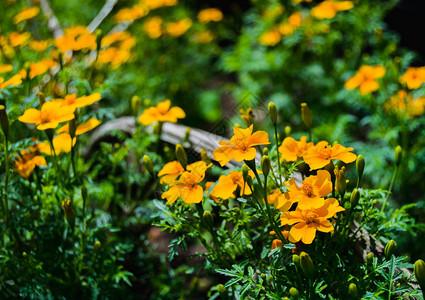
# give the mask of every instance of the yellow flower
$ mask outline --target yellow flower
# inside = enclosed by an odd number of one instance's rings
[[[329,164],[333,160],[340,160],[346,163],[350,163],[356,160],[356,154],[349,152],[353,150],[353,147],[346,148],[339,144],[332,146],[328,145],[328,143],[324,141],[318,143],[315,147],[310,148],[307,152],[303,157],[305,162],[309,165],[311,170],[315,170],[324,167]]]
[[[178,37],[184,34],[192,25],[192,20],[189,18],[185,18],[176,22],[173,22],[166,24],[166,30],[169,35],[173,37]]]
[[[276,209],[280,210],[282,212],[288,211],[295,202],[290,198],[288,193],[286,192],[283,193],[279,190],[281,189],[277,189],[270,194],[269,194],[267,199],[269,204],[273,204],[274,205]]]
[[[247,195],[251,195],[252,192],[249,186],[245,182],[245,187],[243,177],[241,171],[232,171],[227,175],[220,175],[218,182],[213,188],[210,195],[214,198],[220,198],[224,200],[231,198],[235,198],[234,194],[239,186],[240,190],[240,194]],[[250,169],[249,174],[254,179],[254,174]]]
[[[258,42],[263,45],[269,46],[273,46],[280,42],[281,40],[281,34],[276,30],[270,30],[260,35]]]
[[[175,183],[176,179],[185,171],[184,169],[178,161],[173,161],[164,165],[164,166],[160,171],[157,176],[162,178],[160,178],[160,183],[163,184],[171,185]]]
[[[93,117],[92,117],[85,122],[77,126],[75,132],[75,136],[78,136],[87,132],[95,128],[102,123],[97,119]],[[56,133],[69,133],[69,123],[67,123],[56,131]]]
[[[15,160],[15,164],[14,169],[19,175],[26,179],[30,178],[29,177],[32,173],[36,166],[46,166],[47,164],[43,156],[36,155],[37,153],[36,151],[21,150],[20,152],[20,156]],[[39,150],[35,146],[34,150]],[[34,149],[30,148],[30,150]]]
[[[44,59],[38,62],[30,63],[29,67],[30,69],[29,74],[29,78],[32,79],[37,76],[43,74],[52,69],[58,65],[58,63],[53,60],[49,58],[45,59]]]
[[[7,64],[3,65],[0,65],[0,73],[7,73],[13,70],[13,65]]]
[[[400,83],[406,83],[408,88],[411,89],[418,89],[425,81],[425,67],[408,67],[406,71],[399,79]]]
[[[423,114],[425,110],[425,97],[421,97],[414,99],[411,94],[401,89],[396,95],[392,96],[390,100],[384,104],[384,111],[393,111],[397,113],[410,119],[415,116],[418,116]]]
[[[233,159],[239,162],[246,160],[253,160],[255,157],[257,152],[254,146],[259,145],[263,145],[270,144],[267,132],[263,131],[258,131],[252,134],[253,128],[253,124],[249,128],[245,129],[239,128],[235,126],[233,129],[234,135],[229,142],[224,141],[220,141],[218,144],[222,146],[214,150],[213,155],[214,159],[219,162],[221,166],[223,166]]]
[[[35,17],[39,14],[40,10],[40,8],[36,6],[32,6],[34,7],[29,7],[25,8],[18,13],[13,19],[14,24],[17,24],[25,20],[31,19]]]
[[[286,137],[278,149],[281,154],[281,160],[291,161],[295,161],[298,159],[302,158],[307,151],[312,147],[315,145],[311,142],[307,143],[307,138],[306,136],[302,136],[300,140],[301,141],[297,141],[291,137]]]
[[[76,138],[74,137],[71,141],[71,136],[67,133],[61,133],[53,138],[52,143],[53,141],[53,145],[56,155],[58,155],[61,153],[69,153],[76,142]],[[48,141],[44,141],[38,145],[40,152],[46,154],[50,156],[54,154],[52,150],[49,142]]]
[[[17,32],[11,32],[9,36],[10,45],[13,47],[17,47],[26,43],[31,36],[32,35],[28,32],[25,32],[21,34]]]
[[[375,80],[384,76],[386,71],[384,67],[379,65],[373,66],[364,65],[357,71],[356,75],[348,79],[345,83],[345,88],[351,90],[359,87],[360,94],[365,95],[375,91],[379,89],[379,83]]]
[[[34,40],[30,42],[29,47],[31,49],[37,52],[41,52],[45,50],[50,46],[51,42],[47,40],[43,40],[37,41],[38,40]]]
[[[288,19],[288,20],[279,25],[278,28],[279,32],[284,36],[288,36],[293,34],[296,30],[296,29],[300,27],[302,22],[302,17],[301,12],[294,12]]]
[[[163,21],[162,18],[158,17],[157,15],[146,20],[143,26],[143,30],[147,33],[149,37],[153,39],[157,39],[163,34],[162,25]]]
[[[311,10],[311,15],[317,18],[318,19],[332,19],[338,13],[336,12],[342,11],[349,10],[354,7],[354,6],[353,2],[349,1],[329,1],[327,0],[322,2]]]
[[[92,104],[100,100],[101,100],[101,94],[99,93],[95,93],[93,94],[88,96],[84,96],[77,98],[75,94],[66,95],[64,99],[53,99],[51,102],[59,103],[61,106],[66,107],[70,107],[75,109],[87,106]]]
[[[151,124],[155,122],[165,122],[176,123],[178,119],[185,118],[185,112],[181,108],[176,106],[170,108],[171,102],[169,99],[159,103],[156,107],[152,107],[145,109],[143,113],[138,118],[139,122],[146,126]]]
[[[337,200],[333,198],[327,198],[323,207],[303,210],[298,208],[294,211],[281,213],[281,225],[293,225],[289,232],[289,240],[293,243],[301,241],[305,244],[311,244],[316,236],[316,231],[320,231],[326,233],[335,231],[332,224],[328,219],[333,217],[336,213],[346,210],[340,206]]]
[[[76,27],[67,28],[63,36],[55,39],[55,45],[58,50],[64,53],[70,50],[76,51],[85,50],[95,50],[97,45],[96,44],[96,37],[94,34],[90,34],[87,28],[83,26],[74,26]]]
[[[200,203],[203,199],[203,188],[199,184],[204,178],[206,169],[210,167],[213,164],[207,165],[204,161],[200,161],[187,166],[187,171],[183,172],[173,186],[167,191],[162,194],[162,199],[167,199],[167,204],[171,204],[175,202],[179,197],[186,203]]]
[[[299,188],[292,177],[289,183],[288,191],[290,199],[294,202],[298,202],[298,208],[302,210],[313,208],[318,208],[324,205],[324,197],[332,192],[332,187],[331,176],[329,172],[325,170],[317,170],[317,176],[312,175],[304,179],[304,180]]]
[[[146,7],[150,10],[152,10],[157,9],[162,7],[173,6],[177,4],[179,2],[176,0],[141,0],[140,3],[140,5],[142,5]]]
[[[139,19],[148,14],[149,10],[145,7],[141,5],[136,5],[131,8],[124,8],[118,11],[114,18],[117,23],[124,22],[130,22]]]
[[[249,108],[245,110],[241,108],[239,111],[239,113],[241,117],[246,123],[249,127],[254,121],[254,115],[252,111],[252,107],[247,107]]]
[[[24,123],[34,123],[39,130],[52,129],[56,128],[60,123],[65,122],[71,120],[75,117],[74,114],[75,108],[71,106],[67,106],[63,107],[60,102],[49,101],[49,102],[44,103],[40,111],[34,108],[30,108],[26,110],[22,116],[17,119]]]
[[[16,86],[21,84],[22,83],[22,79],[20,75],[13,75],[9,80],[5,81],[4,82],[4,78],[0,77],[0,90],[9,86]]]
[[[218,22],[222,20],[223,18],[223,14],[219,9],[215,8],[209,8],[200,11],[197,16],[200,23]]]

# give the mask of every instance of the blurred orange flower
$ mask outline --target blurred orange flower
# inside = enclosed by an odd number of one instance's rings
[[[13,65],[9,64],[3,64],[5,65],[0,65],[0,74],[3,73],[7,73],[13,70]]]
[[[9,80],[5,81],[4,82],[4,78],[0,77],[0,90],[9,86],[16,86],[21,84],[22,83],[22,79],[20,75],[13,75]]]
[[[14,169],[19,175],[26,179],[28,179],[34,170],[36,166],[46,166],[47,164],[45,158],[41,156],[37,155],[38,148],[37,147],[33,147],[29,149],[31,150],[35,150],[36,151],[21,150],[20,152],[20,156],[15,160],[15,164]]]
[[[353,162],[357,158],[356,154],[349,152],[353,150],[353,147],[346,148],[339,144],[332,146],[328,145],[328,143],[324,141],[318,143],[315,147],[311,147],[303,157],[305,162],[309,165],[311,170],[315,170],[324,167],[329,164],[333,160],[340,160],[345,163],[349,163]]]
[[[341,11],[349,10],[354,7],[354,6],[353,2],[349,1],[337,1],[327,0],[322,2],[315,7],[311,9],[311,15],[317,18],[318,19],[330,19],[334,18],[337,13]]]
[[[18,13],[13,19],[13,23],[16,24],[17,24],[25,20],[31,19],[35,17],[39,14],[40,10],[40,8],[36,6],[32,6],[34,7],[29,7],[25,8]]]
[[[44,103],[40,111],[34,108],[30,108],[25,111],[23,115],[18,118],[18,120],[24,123],[32,123],[36,125],[38,130],[52,129],[56,128],[60,123],[65,122],[71,120],[75,117],[74,114],[75,108],[71,106],[67,106],[63,107],[60,102],[49,101],[49,102]]]
[[[29,45],[30,49],[31,49],[37,52],[41,52],[45,50],[50,46],[51,42],[48,40],[42,40],[38,41],[36,40],[32,40]]]
[[[214,38],[214,35],[212,31],[206,30],[207,31],[202,31],[195,34],[194,37],[194,41],[201,44],[207,44],[211,42]]]
[[[200,23],[218,22],[222,20],[223,18],[223,14],[219,9],[215,8],[206,8],[208,9],[201,10],[198,14],[197,16]]]
[[[29,78],[32,79],[37,76],[46,73],[47,71],[52,69],[58,65],[58,63],[53,60],[49,58],[47,58],[37,62],[30,63],[29,68]]]
[[[425,81],[425,67],[408,67],[406,71],[399,79],[400,83],[406,83],[408,88],[411,89],[418,89]]]
[[[58,50],[64,53],[70,50],[76,51],[85,50],[96,50],[96,37],[94,34],[90,34],[88,30],[85,26],[76,26],[74,27],[66,28],[63,36],[55,39],[55,45]]]
[[[272,30],[265,32],[260,35],[258,41],[260,44],[268,46],[274,46],[281,41],[281,34],[276,30]]]
[[[166,30],[169,35],[173,37],[178,37],[184,34],[192,25],[192,20],[189,18],[185,18],[176,22],[167,23],[166,26]]]
[[[159,103],[156,107],[152,107],[145,109],[143,113],[138,118],[139,122],[146,126],[151,124],[155,122],[165,122],[176,123],[178,119],[185,118],[185,112],[181,108],[176,106],[170,108],[171,102],[169,99]]]
[[[12,32],[9,36],[10,45],[13,47],[17,47],[23,45],[28,41],[31,36],[32,35],[28,32],[20,33],[16,32]]]
[[[51,102],[59,103],[61,106],[66,107],[71,107],[75,109],[84,107],[92,104],[100,100],[101,100],[101,94],[99,93],[94,93],[94,94],[77,98],[75,94],[66,95],[64,99],[53,99]]]
[[[253,128],[253,124],[249,128],[245,129],[239,128],[235,126],[233,129],[234,135],[229,142],[224,141],[220,141],[218,144],[222,146],[214,150],[213,155],[214,159],[219,162],[221,166],[223,166],[233,159],[236,161],[240,162],[244,160],[253,160],[255,157],[257,152],[254,146],[259,145],[263,145],[270,144],[267,132],[263,131],[258,131],[252,134]]]
[[[396,95],[392,96],[390,100],[384,104],[384,111],[392,111],[406,117],[410,119],[410,118],[424,114],[425,108],[425,97],[413,98],[411,94],[403,90],[399,90]]]
[[[143,26],[143,30],[147,33],[150,38],[154,39],[158,39],[162,34],[163,33],[162,26],[163,21],[162,18],[158,17],[157,15],[146,20]]]
[[[372,66],[364,65],[357,71],[356,75],[348,79],[345,83],[345,88],[351,90],[359,87],[360,94],[365,95],[375,91],[379,89],[379,83],[375,80],[384,76],[386,72],[385,67],[380,65]]]

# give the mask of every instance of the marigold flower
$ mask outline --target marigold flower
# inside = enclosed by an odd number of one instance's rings
[[[0,65],[0,74],[3,73],[7,73],[13,70],[13,65],[9,64],[3,64],[5,65]]]
[[[252,191],[246,182],[244,182],[242,172],[240,171],[230,171],[228,175],[221,175],[217,184],[213,188],[210,195],[214,198],[219,198],[224,199],[235,198],[234,194],[238,187],[240,188],[240,195],[251,195]],[[251,169],[248,173],[251,177],[255,176]]]
[[[297,207],[295,211],[281,213],[281,225],[293,225],[289,232],[289,242],[295,243],[301,241],[305,244],[311,244],[316,236],[316,231],[320,231],[326,233],[335,231],[332,224],[328,219],[332,217],[337,213],[346,210],[340,206],[337,200],[333,198],[328,198],[322,207],[303,210]]]
[[[297,141],[291,137],[286,137],[283,141],[281,145],[279,146],[278,150],[281,155],[280,159],[282,160],[291,161],[296,161],[297,159],[301,159],[304,155],[310,148],[314,146],[315,145],[311,142],[307,143],[307,138],[306,136],[302,136],[300,140],[301,141]]]
[[[173,161],[164,165],[164,166],[160,171],[157,176],[162,178],[160,178],[160,183],[163,184],[171,185],[175,183],[176,179],[185,171],[181,164],[177,161]]]
[[[324,205],[324,197],[332,192],[332,185],[331,176],[329,172],[325,170],[317,170],[317,176],[312,175],[304,179],[304,180],[299,188],[292,177],[289,183],[288,192],[290,199],[294,202],[298,202],[298,208],[302,210],[314,208],[318,208]]]
[[[32,6],[34,7],[29,7],[25,8],[18,13],[13,19],[13,23],[16,24],[17,24],[25,20],[31,19],[35,17],[39,14],[40,10],[40,8],[36,6]]]
[[[78,136],[87,132],[95,128],[102,123],[97,119],[93,117],[81,124],[76,127],[75,136]],[[67,123],[56,131],[56,133],[69,133],[69,123]]]
[[[349,152],[353,150],[353,147],[346,148],[339,144],[332,146],[328,145],[328,143],[324,141],[318,143],[315,147],[310,148],[307,152],[303,157],[305,162],[309,165],[311,170],[315,170],[324,167],[329,164],[333,160],[340,160],[346,163],[350,163],[356,160],[356,154]]]
[[[293,34],[296,30],[296,29],[300,27],[302,22],[302,16],[301,12],[294,12],[289,18],[278,26],[278,29],[280,33],[284,36],[289,36]]]
[[[258,42],[263,45],[270,46],[274,46],[281,41],[281,34],[276,30],[270,30],[260,35]]]
[[[146,7],[150,10],[154,10],[163,7],[167,7],[176,5],[178,2],[178,0],[141,0],[140,3],[142,5]]]
[[[0,77],[0,90],[9,86],[16,86],[21,84],[22,83],[22,79],[20,75],[13,75],[9,80],[5,81],[4,82],[4,78]]]
[[[283,13],[285,9],[284,6],[279,4],[280,5],[278,5],[271,7],[267,7],[265,11],[262,14],[262,18],[266,20],[273,19],[274,19],[279,16]]]
[[[64,53],[70,50],[77,51],[89,49],[90,50],[95,50],[97,45],[96,42],[96,37],[94,34],[90,34],[88,30],[85,26],[74,26],[76,27],[67,28],[63,36],[55,39],[55,45],[59,51]]]
[[[406,83],[408,88],[411,89],[418,89],[425,81],[425,67],[408,67],[406,71],[399,79],[400,83]]]
[[[152,107],[145,109],[143,113],[138,118],[139,122],[146,126],[151,124],[155,122],[165,122],[176,123],[178,119],[185,118],[185,112],[181,108],[176,106],[170,108],[171,102],[169,99],[159,103],[156,107]]]
[[[49,142],[47,141],[41,142],[43,143],[38,144],[39,150],[42,153],[46,154],[50,156],[54,154],[58,155],[61,153],[69,153],[76,142],[76,138],[71,139],[71,136],[67,133],[62,133],[54,137],[52,141],[55,152],[53,154],[53,151]]]
[[[288,193],[286,192],[282,193],[280,189],[276,189],[275,191],[268,195],[267,199],[269,204],[273,204],[274,205],[276,209],[280,210],[282,212],[288,211],[295,202],[290,198]]]
[[[57,66],[59,64],[53,60],[49,58],[45,59],[44,59],[38,62],[31,63],[29,66],[30,69],[29,74],[29,78],[32,79],[37,76],[43,74],[49,70],[50,70]]]
[[[45,50],[50,46],[51,42],[47,40],[43,40],[37,41],[38,40],[34,40],[30,42],[29,47],[31,49],[37,52],[41,52]]]
[[[327,0],[322,2],[311,10],[311,15],[317,18],[318,19],[330,19],[334,18],[337,13],[338,12],[342,11],[349,10],[354,7],[354,6],[353,2],[349,1],[329,1]]]
[[[206,30],[207,31],[203,31],[196,33],[195,33],[194,37],[194,41],[201,44],[207,44],[211,42],[214,38],[214,35],[212,31]]]
[[[99,93],[94,93],[94,94],[77,98],[75,94],[66,95],[64,99],[59,98],[57,99],[53,99],[51,102],[59,103],[61,106],[66,107],[71,107],[75,109],[84,107],[92,104],[100,100],[101,100],[101,94]]]
[[[245,110],[241,108],[239,111],[239,113],[241,117],[246,123],[249,127],[254,121],[254,115],[252,111],[252,107],[247,107],[249,108]]]
[[[36,154],[36,152],[30,151],[24,149],[20,151],[20,156],[15,160],[15,164],[14,169],[19,175],[26,179],[28,179],[34,170],[36,166],[46,166],[47,164],[45,158]]]
[[[364,65],[357,71],[356,75],[348,79],[344,84],[345,88],[351,90],[359,87],[360,94],[365,95],[375,91],[379,89],[379,83],[375,80],[384,76],[386,71],[384,67],[379,65],[373,66]]]
[[[392,96],[390,100],[385,103],[383,107],[385,111],[392,111],[406,117],[410,119],[415,116],[418,116],[423,114],[425,110],[425,97],[421,97],[414,99],[411,94],[403,90],[399,90],[396,95]]]
[[[236,161],[240,162],[244,160],[252,160],[255,158],[257,151],[253,146],[270,144],[267,132],[263,131],[258,131],[252,134],[253,128],[253,124],[249,128],[245,129],[239,128],[235,126],[233,129],[234,135],[229,142],[224,141],[220,141],[218,144],[222,146],[214,150],[213,155],[214,159],[219,162],[221,166],[223,166],[233,159]]]
[[[208,9],[201,10],[198,14],[197,16],[200,23],[218,22],[222,20],[223,18],[223,14],[219,9],[215,8],[206,8]]]
[[[178,37],[184,34],[192,25],[192,20],[189,18],[185,18],[176,22],[173,22],[166,24],[166,31],[170,36],[174,37]]]
[[[71,120],[75,117],[74,115],[75,107],[69,106],[62,106],[60,102],[49,101],[43,104],[40,111],[34,108],[30,108],[26,110],[22,116],[17,119],[24,123],[34,123],[39,130],[52,129],[56,128],[60,123],[65,122]]]
[[[20,33],[16,32],[12,32],[9,36],[10,45],[13,47],[17,47],[25,44],[31,36],[32,35],[28,32]]]
[[[204,161],[200,161],[187,166],[187,171],[183,172],[179,178],[171,188],[167,191],[162,194],[162,199],[167,199],[167,204],[172,204],[180,197],[184,202],[189,203],[200,203],[203,199],[203,188],[199,184],[204,178],[206,169],[212,165],[207,165]]]
[[[162,18],[158,17],[157,15],[146,20],[143,26],[143,30],[147,33],[149,37],[153,39],[157,39],[163,34],[162,25],[163,21]]]
[[[114,16],[115,20],[117,23],[124,22],[131,22],[137,19],[141,18],[149,13],[149,10],[145,7],[141,5],[136,5],[130,8],[124,8],[118,11],[118,13]]]

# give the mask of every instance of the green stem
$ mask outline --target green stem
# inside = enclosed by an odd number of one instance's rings
[[[4,193],[4,214],[5,222],[7,225],[8,221],[8,195],[9,179],[10,167],[9,158],[8,143],[8,139],[5,135],[5,144],[4,142],[5,150],[5,174]]]
[[[279,146],[279,142],[277,128],[276,123],[274,126],[275,131],[275,135],[276,149],[277,154],[278,168],[279,172],[280,186],[284,185],[283,184],[283,182],[281,168],[280,156],[278,148]]]
[[[391,193],[393,189],[397,175],[399,167],[397,164],[394,170],[393,175],[391,180],[390,185],[388,189],[389,193],[386,196],[383,204],[381,208],[381,212],[384,212],[384,210],[389,199]]]

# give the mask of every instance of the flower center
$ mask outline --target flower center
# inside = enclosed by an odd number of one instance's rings
[[[325,159],[327,160],[332,158],[332,147],[328,145],[329,146],[327,146],[317,149],[323,154],[324,158]]]
[[[309,224],[315,222],[318,217],[318,214],[314,211],[316,210],[310,209],[308,209],[304,211],[304,218],[307,224]]]
[[[42,124],[47,123],[51,121],[51,117],[50,112],[46,111],[41,111],[40,117],[41,121]]]
[[[314,195],[314,191],[313,186],[309,183],[304,183],[302,187],[304,194],[305,194],[309,197],[312,197]]]
[[[246,151],[248,147],[248,145],[246,143],[245,138],[241,137],[238,137],[235,142],[235,146],[238,148],[243,149],[241,150]]]

